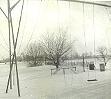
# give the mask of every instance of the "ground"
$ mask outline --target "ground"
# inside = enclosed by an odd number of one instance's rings
[[[106,71],[100,72],[99,67],[95,69],[97,70],[95,71],[88,71],[86,67],[86,72],[79,72],[80,67],[77,67],[77,71],[75,72],[70,71],[72,70],[66,70],[64,75],[62,70],[61,69],[58,73],[54,74],[51,76],[50,70],[51,68],[55,68],[54,66],[50,66],[46,65],[37,67],[29,67],[25,66],[28,64],[24,63],[19,63],[18,66],[19,70],[20,88],[21,93],[21,97],[18,97],[17,94],[16,80],[15,78],[14,81],[14,85],[12,90],[9,89],[9,92],[6,94],[5,92],[7,81],[9,70],[9,64],[0,64],[0,99],[111,99],[111,89],[110,91],[111,85],[111,71],[110,64],[107,65]],[[96,76],[97,81],[89,82],[86,80],[91,79],[95,79]],[[13,70],[13,77],[16,78],[15,73]],[[89,74],[89,78],[88,76]]]

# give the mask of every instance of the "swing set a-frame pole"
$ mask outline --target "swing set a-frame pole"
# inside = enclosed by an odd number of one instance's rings
[[[17,61],[16,54],[16,50],[14,46],[15,46],[15,41],[13,28],[12,19],[11,12],[10,13],[10,18],[11,20],[10,20],[12,32],[12,38],[14,50],[14,57],[12,61],[15,61],[16,71],[17,81],[18,93],[19,97],[20,96],[20,92],[19,83],[19,78],[18,74]],[[13,64],[12,63],[12,65],[13,65]],[[11,76],[10,75],[10,77],[11,77]]]
[[[9,11],[10,5],[8,0],[7,0],[8,6],[7,4],[8,8],[8,15],[7,20],[8,18],[8,23],[9,35],[9,52],[10,64],[10,71],[11,69],[11,39],[10,26],[10,20]],[[10,76],[10,89],[12,89],[12,73]]]
[[[18,96],[20,96],[20,91],[19,82],[18,69],[17,62],[16,49],[18,38],[20,26],[22,15],[23,8],[24,4],[24,0],[23,1],[21,12],[20,19],[19,20],[19,24],[17,32],[16,40],[15,41],[13,28],[12,17],[11,12],[12,8],[13,8],[21,1],[19,0],[16,2],[18,3],[14,3],[16,4],[10,8],[10,2],[11,1],[7,0],[8,2],[9,10],[8,14],[9,12],[9,15],[10,21],[9,21],[11,29],[12,35],[13,46],[14,50],[13,55],[11,61],[11,66],[10,70],[7,84],[6,93],[8,92],[8,89],[10,81],[12,69],[13,69],[13,64],[15,60],[16,71],[17,83],[18,92]]]

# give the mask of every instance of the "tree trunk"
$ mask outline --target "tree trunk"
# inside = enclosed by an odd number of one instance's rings
[[[107,62],[106,64],[106,60],[104,56],[104,64],[106,67]]]
[[[34,66],[36,66],[36,61],[34,59]]]
[[[105,61],[105,67],[107,63]]]
[[[59,67],[58,63],[54,61],[54,63],[56,67],[56,68],[60,68]]]
[[[58,67],[59,69],[60,62],[58,57],[55,62],[54,60],[54,63],[57,69]]]
[[[37,62],[36,63],[36,58],[34,58],[33,62],[34,60],[34,66],[36,66]]]
[[[59,66],[60,65],[56,64],[56,68],[59,68]]]

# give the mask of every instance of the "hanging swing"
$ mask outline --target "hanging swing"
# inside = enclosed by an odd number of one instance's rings
[[[89,65],[88,76],[88,80],[86,81],[97,81],[96,76],[96,74],[95,67],[96,69],[95,64],[95,60],[96,62],[95,57],[95,30],[94,32],[95,29],[94,24],[95,26],[94,19],[94,3],[93,6],[93,27],[94,39],[94,63],[90,63]],[[93,70],[94,72],[94,77],[95,75],[94,79],[89,79],[90,75],[89,74],[89,70]]]
[[[88,71],[88,80],[86,81],[97,81],[96,76],[95,66],[94,63],[90,63],[90,65],[89,63],[87,67]],[[85,12],[84,7],[85,9],[84,4],[83,2],[83,28],[84,34],[85,46],[86,48],[86,44],[85,31]],[[94,72],[94,76],[95,74],[94,79],[90,79],[90,73],[89,72],[93,70]],[[94,3],[93,5],[93,31],[94,29]],[[94,56],[95,54],[95,30],[94,32]],[[85,61],[85,56],[83,54],[83,69],[84,67],[85,63],[84,59]],[[84,70],[85,70],[85,69],[84,68]]]
[[[72,59],[70,61],[69,68],[73,73],[77,73],[74,71],[76,71],[76,67],[73,61],[73,50],[71,48],[71,55],[70,59]],[[71,8],[71,4],[69,0],[69,28],[68,26],[69,31],[70,35],[69,33],[70,37],[70,45],[72,43],[71,32],[70,28],[71,26],[71,19],[70,21],[71,14],[70,10]]]

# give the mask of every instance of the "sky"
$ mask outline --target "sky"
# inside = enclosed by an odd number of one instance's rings
[[[78,53],[89,52],[91,51],[93,54],[94,50],[94,38],[95,40],[95,48],[96,50],[98,46],[105,46],[110,49],[111,42],[111,38],[110,40],[111,34],[111,8],[102,7],[94,5],[94,25],[93,22],[93,6],[91,5],[84,4],[84,16],[83,13],[83,4],[72,2],[61,1],[53,0],[42,0],[42,3],[41,0],[25,0],[21,25],[17,48],[17,55],[21,55],[19,54],[24,51],[28,43],[32,42],[36,40],[37,41],[41,40],[42,36],[47,34],[48,33],[52,33],[56,32],[60,29],[67,32],[68,36],[69,37],[71,41],[75,40],[74,47]],[[3,14],[4,13],[0,12],[0,57],[1,59],[5,58],[9,56],[8,47],[8,27],[7,20]],[[21,2],[13,9],[12,13],[14,29],[14,33],[16,37],[16,35],[21,6],[22,2]],[[0,6],[4,11],[7,15],[7,0],[0,0]],[[18,0],[10,0],[11,2],[11,6]],[[111,4],[109,0],[108,4]],[[99,2],[102,3],[104,2]]]

